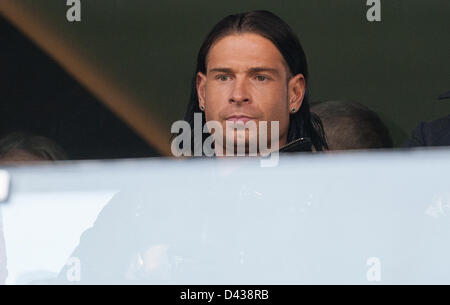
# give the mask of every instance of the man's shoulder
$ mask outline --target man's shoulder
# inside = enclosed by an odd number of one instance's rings
[[[422,122],[413,130],[411,139],[409,141],[408,146],[446,146],[450,145],[450,115],[437,119],[433,121],[427,122]]]

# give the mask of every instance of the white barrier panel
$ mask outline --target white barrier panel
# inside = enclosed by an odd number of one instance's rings
[[[8,266],[7,283],[68,283],[234,284],[420,284],[450,283],[450,220],[450,187],[447,176],[450,171],[450,150],[301,155],[281,156],[278,167],[262,168],[258,159],[151,160],[143,161],[63,163],[53,166],[10,168],[12,187],[9,201],[1,204]]]

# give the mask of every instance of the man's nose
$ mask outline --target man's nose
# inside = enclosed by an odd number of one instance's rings
[[[234,103],[249,102],[250,102],[250,97],[248,93],[247,86],[245,79],[237,79],[234,83],[233,90],[231,93],[230,102]]]

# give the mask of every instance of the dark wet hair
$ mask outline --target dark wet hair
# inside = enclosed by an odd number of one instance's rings
[[[230,34],[237,33],[253,33],[258,34],[272,42],[280,52],[284,59],[289,69],[290,74],[294,76],[301,73],[304,77],[307,85],[308,83],[308,71],[306,57],[298,38],[290,27],[280,18],[276,15],[268,11],[263,10],[259,10],[227,16],[214,26],[205,39],[198,53],[196,69],[192,80],[190,97],[188,106],[185,116],[185,121],[189,122],[192,130],[194,127],[194,113],[202,113],[202,121],[206,121],[205,115],[200,109],[198,103],[198,97],[196,87],[196,80],[198,71],[206,74],[206,61],[208,53],[213,44],[222,38]],[[320,118],[310,112],[309,93],[307,89],[300,109],[294,114],[290,114],[290,121],[287,138],[287,143],[291,142],[300,138],[309,138],[317,151],[321,151],[327,148],[327,146]],[[191,131],[192,143],[194,144],[193,138],[195,133]],[[203,142],[209,135],[203,134]]]

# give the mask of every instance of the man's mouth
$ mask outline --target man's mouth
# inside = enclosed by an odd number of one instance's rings
[[[245,115],[232,115],[228,117],[227,116],[226,121],[229,121],[235,123],[241,122],[245,124],[247,122],[251,120],[253,120],[253,118]]]

